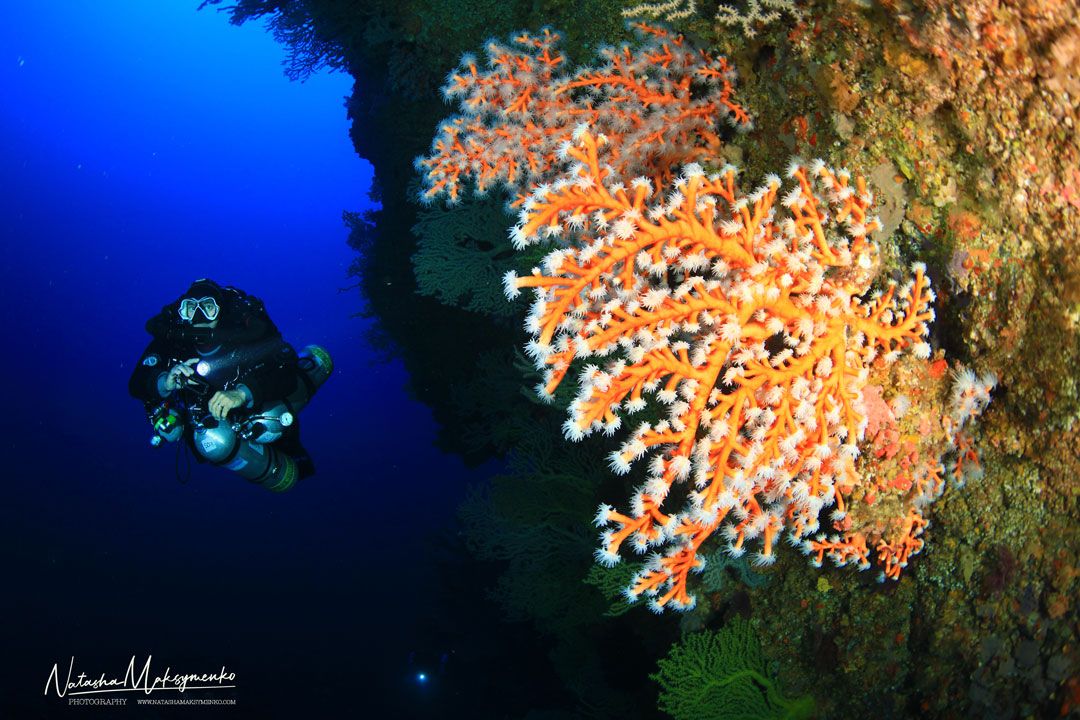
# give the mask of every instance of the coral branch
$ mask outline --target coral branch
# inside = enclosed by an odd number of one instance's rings
[[[427,203],[441,196],[454,203],[468,184],[480,195],[499,185],[514,195],[529,193],[535,186],[551,180],[559,166],[560,152],[569,142],[574,129],[585,122],[616,142],[617,149],[608,154],[609,173],[628,178],[641,174],[666,182],[669,168],[715,155],[721,144],[718,123],[725,118],[740,129],[751,125],[748,114],[733,98],[734,73],[726,59],[695,49],[681,36],[660,28],[639,23],[632,25],[642,39],[638,45],[601,49],[601,65],[568,74],[565,57],[558,51],[559,34],[547,29],[536,36],[521,32],[508,46],[493,40],[486,45],[488,71],[471,55],[465,57],[443,87],[444,97],[457,103],[461,113],[442,124],[429,154],[415,161],[425,181],[421,199]]]
[[[748,195],[738,190],[733,167],[708,176],[695,164],[686,165],[665,196],[658,196],[650,179],[638,177],[627,186],[613,177],[604,161],[612,143],[606,136],[581,128],[565,154],[571,165],[563,177],[537,189],[525,202],[512,238],[519,248],[557,236],[559,244],[529,276],[505,278],[509,295],[530,287],[536,296],[526,326],[534,337],[526,349],[546,375],[540,392],[549,398],[576,359],[585,362],[563,432],[573,441],[597,431],[614,435],[626,416],[658,404],[662,420],[640,423],[609,458],[613,471],[625,474],[647,457],[647,482],[634,493],[628,513],[602,506],[596,523],[605,528],[596,558],[604,564],[618,563],[622,546],[654,554],[627,589],[628,597],[650,596],[652,609],[692,607],[687,577],[704,566],[697,550],[719,529],[735,557],[755,543],[757,565],[774,562],[776,540],[783,531],[819,565],[826,555],[838,563],[870,567],[870,539],[886,577],[893,578],[922,545],[923,518],[920,504],[909,504],[901,520],[872,527],[852,527],[847,508],[860,481],[856,465],[869,420],[867,405],[870,368],[889,366],[908,348],[920,359],[931,355],[926,339],[933,297],[923,265],[914,265],[912,282],[863,299],[878,268],[877,249],[867,236],[881,225],[870,213],[873,200],[862,179],[818,162],[790,166],[791,187],[783,196],[777,175]],[[828,507],[842,535],[826,537],[818,515]],[[669,509],[674,494],[686,499],[681,510]]]

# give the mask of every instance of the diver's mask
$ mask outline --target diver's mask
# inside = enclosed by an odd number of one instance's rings
[[[197,313],[201,313],[206,322],[212,322],[218,318],[220,311],[220,307],[215,298],[208,296],[200,298],[183,298],[180,303],[178,311],[181,319],[186,322],[194,322]]]

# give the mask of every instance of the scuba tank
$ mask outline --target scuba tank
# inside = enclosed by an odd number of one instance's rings
[[[309,400],[328,378],[333,370],[333,362],[328,352],[319,345],[307,345],[298,356],[299,381],[297,389],[286,398],[286,402],[297,411],[306,405]]]
[[[332,372],[333,364],[328,352],[320,346],[309,345],[298,355],[296,388],[284,399],[266,403],[260,411],[232,422],[220,422],[193,404],[186,407],[188,418],[193,428],[193,441],[196,451],[212,464],[222,466],[274,492],[282,492],[291,488],[299,478],[295,461],[272,445],[295,421],[296,414],[303,409]],[[175,409],[166,401],[152,414],[156,434],[151,443],[160,444],[162,438],[171,442],[181,437],[184,423]],[[198,387],[203,384],[197,379],[194,386]],[[212,373],[199,372],[195,377]]]
[[[271,445],[246,440],[229,424],[208,418],[197,425],[193,439],[197,452],[210,462],[233,471],[252,482],[259,484],[274,492],[282,492],[291,488],[297,480],[298,471],[294,460]]]

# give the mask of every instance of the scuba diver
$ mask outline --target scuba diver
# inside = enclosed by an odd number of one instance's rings
[[[301,443],[297,415],[332,372],[332,359],[323,348],[311,344],[298,354],[282,337],[260,300],[234,287],[223,287],[208,278],[195,281],[183,295],[145,323],[151,339],[129,381],[129,393],[144,403],[155,432],[152,445],[181,441],[194,452],[198,461],[222,466],[274,492],[285,491],[315,471],[314,464]]]

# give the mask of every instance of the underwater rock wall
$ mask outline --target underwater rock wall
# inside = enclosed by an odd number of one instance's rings
[[[792,695],[814,694],[821,717],[1013,717],[1067,714],[1080,706],[1078,482],[1080,463],[1080,144],[1076,127],[1080,97],[1080,24],[1074,2],[976,1],[958,4],[926,0],[871,2],[805,2],[769,22],[723,23],[705,3],[682,3],[671,25],[714,53],[726,55],[739,72],[738,96],[755,118],[754,130],[727,138],[722,155],[755,181],[796,155],[865,170],[882,206],[881,272],[887,276],[921,259],[937,293],[930,344],[1000,380],[992,403],[973,434],[982,476],[936,502],[924,537],[930,548],[911,561],[899,582],[884,584],[841,570],[808,571],[803,560],[785,555],[759,572],[766,581],[714,583],[681,622],[684,631],[721,628],[733,613],[744,614]],[[356,234],[358,281],[389,349],[406,360],[417,396],[432,405],[446,445],[477,461],[514,450],[512,472],[469,502],[465,526],[473,552],[492,560],[502,607],[537,624],[554,642],[551,657],[567,687],[576,661],[590,668],[591,691],[617,698],[619,666],[604,638],[632,638],[627,646],[654,664],[673,639],[672,622],[635,609],[605,619],[604,579],[584,583],[589,564],[535,565],[527,548],[541,547],[545,531],[567,552],[589,552],[591,518],[560,511],[560,489],[570,484],[607,497],[626,491],[617,478],[591,475],[579,482],[548,464],[564,457],[550,445],[522,442],[539,427],[556,428],[560,410],[535,403],[521,391],[539,380],[514,350],[526,338],[510,317],[461,292],[418,294],[415,263],[439,263],[477,246],[486,253],[476,276],[492,278],[519,267],[522,258],[494,251],[507,237],[496,212],[480,217],[472,234],[428,216],[413,201],[421,187],[411,161],[426,152],[437,124],[447,113],[437,89],[464,52],[480,52],[486,39],[547,25],[566,31],[566,55],[587,63],[598,45],[627,39],[620,2],[309,2],[262,4],[249,17],[276,10],[324,39],[358,81],[348,104],[357,152],[375,164],[383,209]],[[613,699],[598,716],[651,711]],[[559,624],[568,600],[571,607],[596,609]],[[592,452],[601,467],[614,447],[601,441]],[[586,698],[590,688],[578,686],[568,696]],[[585,508],[586,498],[575,493],[572,507]],[[440,275],[420,266],[423,282]]]

